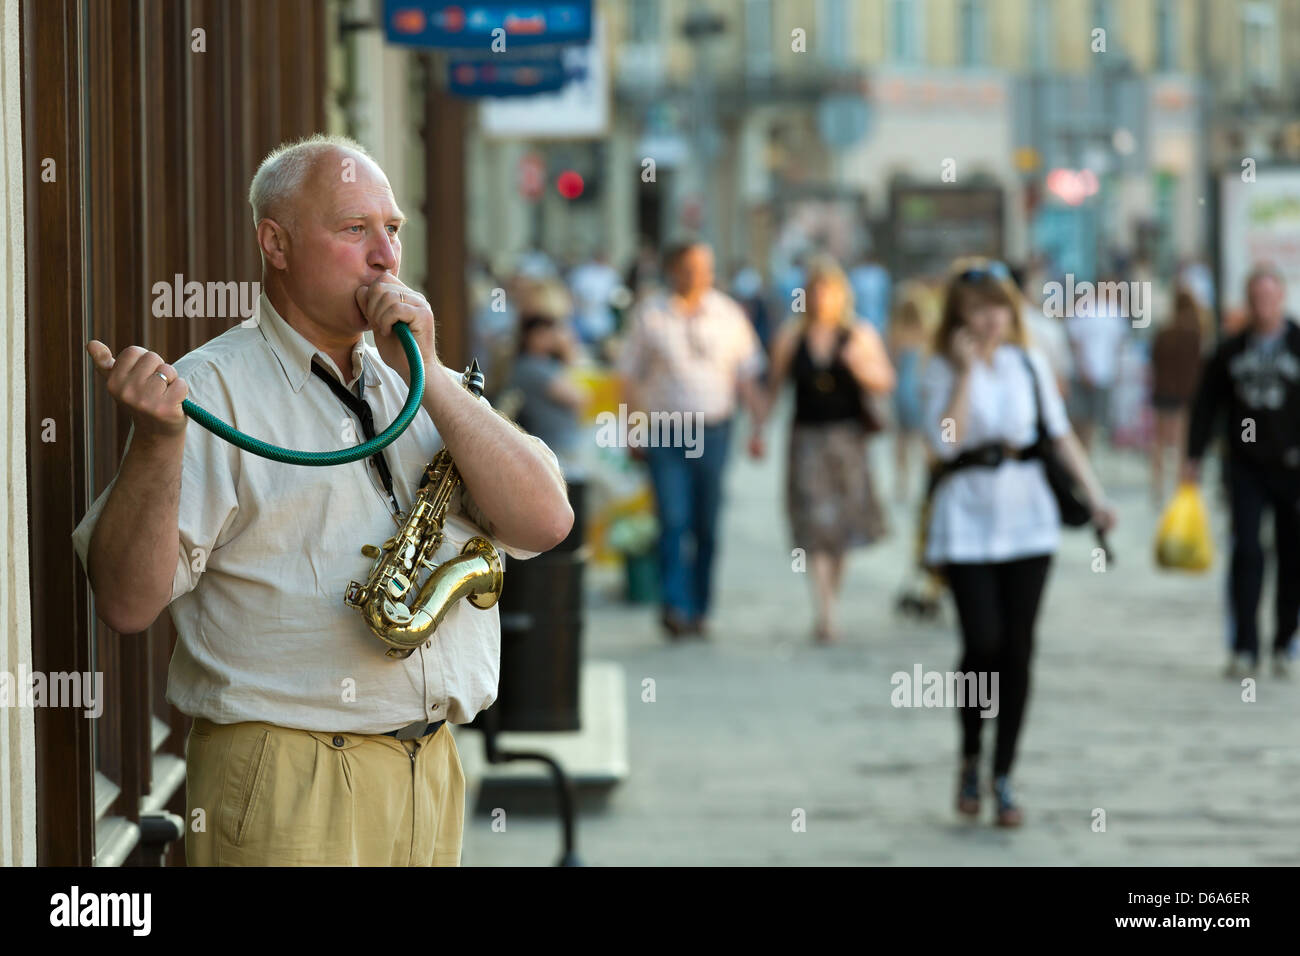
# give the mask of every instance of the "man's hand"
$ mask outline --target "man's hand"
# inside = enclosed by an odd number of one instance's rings
[[[188,394],[188,386],[171,365],[165,363],[160,356],[139,346],[129,346],[115,359],[108,347],[97,340],[93,340],[85,347],[97,370],[106,381],[109,393],[117,403],[127,410],[133,421],[137,438],[169,437],[183,434],[188,420],[181,405]]]
[[[404,348],[392,329],[396,322],[405,322],[410,327],[426,368],[439,366],[435,343],[436,321],[428,301],[420,294],[405,286],[391,273],[386,273],[372,284],[360,286],[356,294],[357,303],[374,334],[375,344],[384,362],[399,373],[409,383],[409,370]]]

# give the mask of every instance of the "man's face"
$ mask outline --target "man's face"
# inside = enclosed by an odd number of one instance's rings
[[[687,296],[705,291],[712,287],[714,279],[714,261],[712,252],[707,246],[697,245],[689,248],[680,258],[674,270],[674,287],[679,295]]]
[[[1257,278],[1251,283],[1248,292],[1248,300],[1250,311],[1261,323],[1270,328],[1279,324],[1284,319],[1285,292],[1281,283],[1272,276],[1265,275]]]
[[[286,284],[295,302],[307,315],[325,327],[348,336],[370,328],[355,299],[359,286],[371,284],[387,270],[396,276],[400,268],[401,242],[398,233],[404,219],[385,176],[371,160],[340,151],[322,159],[310,173],[297,198],[294,220],[289,226],[290,238]]]

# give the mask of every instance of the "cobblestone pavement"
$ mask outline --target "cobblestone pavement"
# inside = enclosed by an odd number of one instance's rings
[[[1213,569],[1203,576],[1159,572],[1150,557],[1157,510],[1150,502],[1143,460],[1131,453],[1107,452],[1097,466],[1120,512],[1111,567],[1095,572],[1090,533],[1065,530],[1040,617],[1031,699],[1014,776],[1027,821],[1018,832],[991,827],[989,801],[978,824],[959,822],[953,811],[958,736],[953,710],[892,707],[890,678],[896,671],[955,670],[958,656],[955,617],[947,602],[940,620],[922,623],[894,616],[892,603],[910,563],[914,510],[895,504],[890,539],[852,555],[846,574],[841,646],[814,647],[807,575],[793,572],[781,499],[784,462],[777,442],[763,463],[732,454],[711,640],[670,646],[660,635],[653,611],[619,603],[617,576],[591,573],[584,641],[589,657],[617,661],[625,668],[631,774],[600,811],[579,818],[578,851],[587,865],[688,864],[948,864],[1147,865],[1300,864],[1300,674],[1288,682],[1260,674],[1256,702],[1242,702],[1243,687],[1224,678],[1224,515],[1211,496],[1218,548]],[[555,818],[508,813],[506,831],[494,833],[489,816],[466,819],[465,865],[552,865],[559,853]],[[893,489],[886,438],[872,448],[882,493]],[[1263,638],[1271,643],[1270,580],[1262,607]],[[655,679],[656,702],[640,699],[643,679]],[[482,746],[477,733],[461,731],[460,747]],[[799,809],[807,816],[803,833],[791,826]],[[1105,811],[1105,832],[1093,829],[1098,809]]]

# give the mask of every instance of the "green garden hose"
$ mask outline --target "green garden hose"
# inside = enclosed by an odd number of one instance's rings
[[[394,325],[394,329],[404,349],[410,371],[410,387],[407,401],[395,420],[381,433],[361,444],[351,448],[328,451],[297,451],[269,444],[242,433],[188,399],[182,402],[184,413],[201,426],[229,443],[258,456],[283,463],[310,466],[328,466],[344,464],[368,458],[391,443],[404,432],[414,418],[421,404],[425,384],[423,360],[407,323],[399,322]]]

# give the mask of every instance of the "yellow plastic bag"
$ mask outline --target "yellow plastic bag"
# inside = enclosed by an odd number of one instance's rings
[[[1156,534],[1155,551],[1156,562],[1159,567],[1203,572],[1211,565],[1213,550],[1208,515],[1204,500],[1196,484],[1188,482],[1180,484],[1161,518]]]

